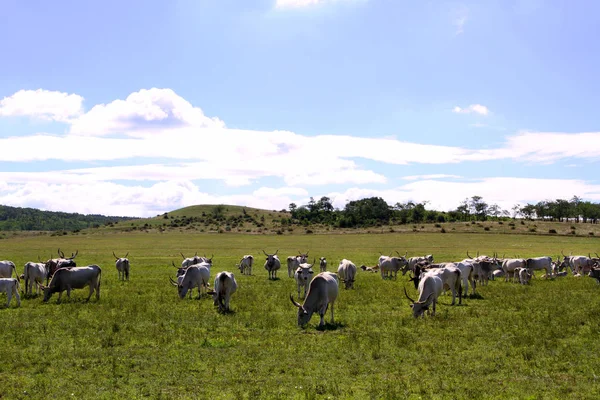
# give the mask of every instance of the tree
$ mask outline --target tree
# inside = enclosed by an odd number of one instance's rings
[[[288,207],[289,207],[289,212],[293,214],[296,210],[297,209],[297,205],[294,203],[290,203]]]
[[[484,202],[481,196],[472,196],[470,202],[469,201],[470,211],[478,217],[482,221],[486,219],[486,216],[488,207],[487,203]]]
[[[532,219],[536,213],[536,207],[531,204],[527,204],[521,208],[519,213],[525,217],[527,219]]]
[[[457,206],[456,212],[461,215],[461,219],[465,221],[469,219],[470,215],[469,206],[469,201],[467,197],[458,207]]]
[[[493,217],[497,218],[502,212],[502,211],[499,205],[495,204],[494,204],[488,207],[487,214]]]

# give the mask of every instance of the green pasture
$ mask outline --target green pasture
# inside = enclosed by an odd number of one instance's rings
[[[314,235],[266,235],[123,232],[85,235],[12,237],[0,241],[0,258],[15,261],[21,274],[25,262],[50,257],[60,247],[67,255],[79,249],[78,265],[97,264],[102,268],[101,300],[86,303],[87,289],[74,291],[71,299],[56,304],[57,295],[44,305],[41,297],[23,298],[21,307],[0,308],[0,399],[42,398],[125,398],[325,399],[329,398],[418,399],[423,398],[600,399],[600,286],[591,278],[534,279],[529,287],[497,280],[478,290],[478,296],[463,300],[463,305],[450,307],[450,296],[442,296],[435,317],[414,320],[402,289],[405,285],[413,298],[417,294],[406,276],[384,281],[379,275],[359,271],[354,290],[341,290],[335,306],[335,324],[328,324],[324,330],[317,329],[318,315],[304,330],[296,326],[296,308],[288,301],[296,286],[283,265],[276,281],[268,281],[262,250],[272,253],[279,249],[280,259],[308,249],[310,258],[326,256],[332,271],[343,257],[358,264],[374,265],[380,253],[434,254],[436,261],[462,260],[469,253],[532,256],[600,252],[600,241],[595,237],[474,233],[407,233]],[[212,276],[223,270],[235,271],[239,291],[232,297],[230,314],[219,314],[209,297],[180,300],[167,278],[176,274],[170,262],[181,263],[180,251],[190,257],[196,252],[214,256]],[[112,251],[122,256],[129,251],[131,273],[130,282],[118,282]],[[243,254],[254,254],[256,261],[252,276],[242,276],[234,267]]]

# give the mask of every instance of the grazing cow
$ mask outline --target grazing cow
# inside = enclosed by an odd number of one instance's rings
[[[565,256],[561,250],[561,254],[563,255],[563,262],[561,266],[561,269],[565,267],[569,267],[573,275],[577,275],[583,273],[581,272],[587,273],[593,266],[593,261],[589,257],[585,256]]]
[[[12,276],[12,272],[14,271],[16,279],[20,279],[17,273],[15,264],[11,261],[5,260],[1,261],[0,262],[0,278],[11,278]]]
[[[355,280],[357,270],[355,264],[349,260],[343,259],[340,263],[337,272],[339,278],[345,285],[345,289],[349,289],[353,288]]]
[[[90,292],[87,301],[89,301],[94,291],[96,292],[96,299],[99,300],[100,296],[100,286],[101,270],[98,265],[91,265],[83,267],[63,268],[57,269],[50,281],[49,286],[43,287],[44,297],[43,301],[47,302],[54,293],[59,292],[58,301],[60,302],[63,291],[67,290],[67,297],[70,298],[70,293],[72,289],[81,289],[89,285]]]
[[[170,277],[171,284],[178,287],[178,294],[181,299],[185,298],[186,294],[194,288],[198,287],[198,298],[200,298],[202,294],[202,288],[207,290],[210,277],[210,265],[207,263],[200,263],[187,267],[180,280],[178,277],[178,282],[174,282]]]
[[[394,278],[397,278],[397,273],[401,268],[403,276],[406,273],[407,269],[402,269],[402,267],[407,265],[407,261],[405,257],[399,256],[400,257],[395,257],[380,255],[378,262],[378,266],[380,270],[382,279],[384,279],[389,276],[391,279],[391,274],[394,273]]]
[[[76,263],[74,259],[78,254],[78,250],[74,253],[72,253],[71,257],[66,258],[63,252],[59,248],[58,251],[59,258],[55,259],[49,259],[45,264],[46,268],[48,272],[47,281],[48,286],[48,281],[54,274],[59,268],[64,268],[77,267]]]
[[[443,282],[441,278],[435,275],[426,273],[420,281],[418,286],[419,294],[418,301],[415,301],[409,297],[405,287],[404,292],[406,296],[412,304],[410,306],[413,311],[413,316],[417,318],[422,315],[424,316],[424,311],[429,309],[429,305],[433,304],[431,315],[435,315],[437,300],[443,289]]]
[[[596,279],[598,284],[600,285],[600,269],[594,268],[588,273],[588,275],[589,277],[594,278]]]
[[[311,280],[308,293],[302,305],[298,303],[294,300],[292,295],[290,295],[290,300],[298,309],[297,322],[299,326],[305,326],[310,320],[314,312],[318,312],[320,319],[319,327],[324,327],[324,316],[329,305],[331,305],[331,323],[334,324],[334,303],[337,297],[339,290],[338,278],[336,274],[329,272],[322,272],[317,275]]]
[[[423,279],[425,275],[431,275],[438,276],[442,280],[443,286],[443,291],[450,290],[452,294],[452,301],[451,305],[455,305],[455,300],[458,293],[459,305],[462,304],[461,275],[461,271],[454,265],[450,264],[446,264],[443,268],[437,268],[428,270],[421,275],[421,279]],[[417,265],[416,268],[420,268]]]
[[[129,280],[130,263],[127,257],[129,252],[122,258],[117,257],[113,250],[113,256],[114,256],[116,260],[115,264],[118,272],[118,276],[119,280],[125,280],[125,279]]]
[[[214,290],[208,292],[208,294],[212,294],[213,298],[214,305],[219,307],[219,311],[224,312],[229,312],[230,308],[229,304],[231,296],[237,289],[237,284],[233,273],[224,271],[217,274],[214,281]]]
[[[9,307],[13,294],[17,300],[17,304],[20,308],[21,302],[19,292],[19,283],[18,279],[14,278],[0,278],[0,293],[4,292],[7,296],[7,302],[6,307]]]
[[[467,260],[462,261],[454,264],[461,272],[462,283],[465,291],[463,296],[466,297],[468,296],[469,282],[471,283],[472,289],[472,293],[475,294],[476,285],[475,283],[473,271],[474,271],[476,262],[471,261]]]
[[[309,284],[312,278],[313,274],[312,266],[314,265],[314,259],[312,264],[303,263],[295,270],[294,276],[297,286],[298,296],[300,299],[306,297],[307,292],[309,288]],[[301,297],[300,292],[303,287],[304,291],[303,296]]]
[[[277,255],[278,250],[273,254],[267,254],[263,249],[263,253],[267,256],[267,258],[264,265],[265,268],[268,272],[269,278],[267,279],[275,279],[276,277],[276,271],[280,269],[281,266],[280,261]]]
[[[326,257],[320,257],[320,272],[325,272],[327,269],[327,262]]]
[[[252,275],[252,268],[254,259],[252,255],[244,255],[240,261],[239,265],[239,269],[242,274]]]
[[[42,284],[43,280],[48,278],[48,271],[46,268],[44,263],[27,262],[24,267],[24,272],[22,276],[25,281],[25,294],[32,294],[32,286],[35,285],[36,289],[36,294],[38,294],[41,283]]]
[[[502,264],[502,268],[504,272],[505,282],[509,281],[510,278],[514,278],[516,268],[525,268],[527,264],[525,259],[516,258],[514,259],[505,259]]]
[[[552,257],[544,256],[545,257],[530,258],[526,259],[526,267],[530,272],[538,270],[546,270],[546,277],[552,277]]]

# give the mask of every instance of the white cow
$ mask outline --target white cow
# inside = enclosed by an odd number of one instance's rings
[[[44,295],[43,301],[47,302],[53,293],[59,292],[58,302],[60,302],[63,291],[67,290],[67,295],[70,299],[70,293],[72,289],[81,289],[88,285],[90,290],[87,300],[88,302],[95,290],[96,294],[96,299],[99,300],[100,294],[100,287],[101,269],[97,264],[83,267],[61,268],[57,269],[50,280],[49,286],[43,287]]]
[[[27,262],[24,267],[24,272],[22,277],[25,281],[25,294],[32,294],[32,288],[34,284],[35,286],[37,295],[39,292],[40,286],[48,277],[48,271],[46,267],[45,263]]]
[[[119,280],[125,280],[125,279],[129,280],[130,263],[127,257],[128,255],[128,251],[124,258],[117,257],[113,250],[113,256],[114,256],[116,260],[115,262],[116,268],[118,272],[118,276]]]
[[[240,261],[239,265],[239,269],[242,274],[252,275],[252,268],[254,259],[252,255],[244,255]]]
[[[526,267],[530,272],[538,270],[546,270],[546,277],[552,277],[552,258],[548,256],[544,256],[546,257],[542,257],[532,258],[526,259]]]
[[[178,287],[178,294],[181,299],[185,298],[186,294],[194,288],[198,287],[198,298],[200,298],[202,294],[202,287],[206,290],[208,289],[208,284],[210,277],[210,265],[207,263],[199,263],[186,268],[181,280],[176,283],[171,279],[171,284]]]
[[[325,272],[327,268],[327,262],[326,257],[320,257],[320,272]]]
[[[404,273],[408,271],[415,273],[415,267],[417,264],[425,262],[429,264],[429,263],[433,263],[434,260],[433,255],[427,255],[425,256],[415,257],[411,257],[407,259],[407,266],[405,267],[406,271],[404,271]]]
[[[462,283],[464,287],[464,297],[468,297],[469,287],[469,282],[471,282],[472,289],[472,293],[475,294],[475,284],[473,272],[475,267],[474,266],[474,262],[471,260],[464,260],[454,264],[461,272]]]
[[[181,257],[182,255],[183,260],[180,267],[185,268],[199,263],[202,261],[202,257],[199,257],[196,252],[194,256],[195,257],[186,258],[180,251]]]
[[[299,298],[303,298],[306,297],[309,287],[310,282],[314,273],[312,269],[314,262],[311,264],[303,263],[295,270],[294,277],[296,282],[298,295]],[[299,295],[302,289],[304,289],[303,296]]]
[[[581,274],[583,272],[588,272],[593,267],[593,263],[592,259],[586,256],[564,256],[564,252],[563,254],[561,250],[561,254],[563,255],[563,262],[561,266],[561,269],[568,266],[570,268],[573,275]]]
[[[519,270],[519,279],[520,283],[524,285],[529,283],[532,276],[532,275],[528,269],[526,268]]]
[[[521,259],[520,258],[516,259],[506,259],[503,261],[502,268],[505,274],[505,282],[512,278],[514,279],[514,273],[516,268],[525,268],[527,263],[525,259]]]
[[[280,269],[281,265],[280,261],[277,255],[278,250],[273,254],[267,254],[263,249],[263,253],[267,256],[267,258],[264,265],[265,269],[268,271],[269,279],[275,279],[276,277],[276,272]]]
[[[424,311],[429,309],[429,305],[432,304],[432,309],[431,316],[435,315],[437,299],[441,295],[443,288],[443,283],[441,277],[431,274],[432,275],[426,273],[420,281],[418,286],[419,294],[418,301],[415,301],[409,297],[405,287],[404,289],[405,295],[412,303],[410,306],[413,312],[413,316],[417,318],[422,315],[424,316]]]
[[[303,262],[301,262],[299,257],[297,256],[290,256],[288,257],[287,258],[287,263],[288,277],[294,277],[294,273],[300,265]]]
[[[10,278],[12,277],[12,273],[14,270],[15,276],[18,280],[19,278],[16,269],[15,265],[12,261],[4,260],[0,262],[0,278]]]
[[[0,293],[2,292],[6,293],[7,297],[7,302],[6,307],[9,307],[13,295],[16,297],[18,306],[20,307],[21,303],[19,292],[19,283],[18,279],[14,278],[0,278]]]
[[[438,268],[430,269],[426,271],[421,275],[421,279],[423,279],[425,275],[432,275],[439,276],[442,281],[443,285],[443,291],[450,289],[452,294],[452,301],[451,305],[455,305],[456,296],[458,293],[459,300],[459,304],[462,304],[461,275],[461,271],[454,265],[450,264],[446,264],[443,268]]]
[[[219,311],[224,312],[230,311],[230,307],[229,305],[231,296],[237,289],[237,283],[233,273],[224,271],[217,274],[214,281],[214,290],[207,293],[213,296],[214,305],[219,307]]]
[[[291,301],[298,309],[297,322],[299,326],[303,326],[308,323],[315,312],[319,313],[320,319],[319,327],[324,327],[324,316],[329,305],[331,305],[331,323],[334,324],[334,303],[337,297],[339,290],[338,278],[336,274],[329,272],[322,272],[315,276],[310,283],[308,293],[302,305],[296,302],[290,294]]]
[[[407,261],[405,257],[399,256],[400,257],[395,257],[380,255],[378,262],[378,266],[380,270],[382,278],[384,279],[394,273],[394,278],[397,278],[397,273],[402,267],[407,265]],[[403,269],[403,275],[406,273],[407,269]]]
[[[337,272],[339,278],[345,285],[345,289],[349,289],[353,288],[353,283],[354,285],[357,269],[354,263],[347,259],[343,259],[340,263]]]

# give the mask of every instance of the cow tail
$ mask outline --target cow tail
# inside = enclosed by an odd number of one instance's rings
[[[29,270],[28,272],[29,267],[29,263],[26,263],[24,269],[24,280],[25,278],[24,287],[25,291],[27,291],[28,287],[29,277]]]
[[[17,281],[20,281],[19,275],[18,275],[15,264],[13,262],[12,265],[12,269],[14,270]]]

